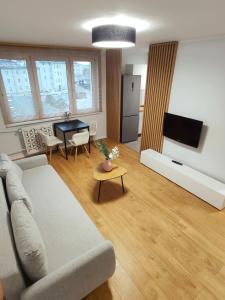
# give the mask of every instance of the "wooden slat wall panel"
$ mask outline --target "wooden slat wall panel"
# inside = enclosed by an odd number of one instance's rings
[[[163,124],[164,113],[167,111],[168,107],[171,89],[174,70],[177,50],[178,42],[169,42],[167,43],[163,43],[150,45],[149,50],[148,65],[144,111],[143,125],[141,145],[141,150],[144,150],[150,148],[155,150],[162,153],[163,140],[163,136],[162,132]]]
[[[106,50],[106,95],[107,101],[106,99],[107,109],[107,136],[116,142],[120,142],[120,119],[121,97],[121,80],[122,58],[122,53],[121,49],[114,49],[112,50]]]

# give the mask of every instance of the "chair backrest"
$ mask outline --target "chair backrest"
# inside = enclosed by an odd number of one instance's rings
[[[82,132],[73,134],[72,139],[73,142],[76,146],[83,145],[87,144],[89,140],[89,132],[87,131]]]
[[[95,136],[97,133],[97,121],[91,121],[90,124],[90,136]]]
[[[46,145],[49,145],[50,137],[50,136],[43,132],[44,131],[39,130],[39,134],[41,138],[42,143]]]

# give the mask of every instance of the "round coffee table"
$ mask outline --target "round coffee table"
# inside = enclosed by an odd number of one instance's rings
[[[94,177],[98,182],[99,180],[98,202],[100,198],[101,185],[103,181],[109,180],[120,177],[121,178],[122,190],[124,193],[123,176],[127,173],[127,169],[124,168],[115,164],[113,164],[112,167],[113,167],[111,171],[107,172],[103,170],[101,165],[94,169]]]

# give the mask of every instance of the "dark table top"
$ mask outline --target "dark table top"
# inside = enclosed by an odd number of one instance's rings
[[[63,132],[67,132],[79,130],[89,128],[89,126],[88,124],[83,122],[79,120],[70,120],[72,121],[67,121],[56,123],[54,123],[54,128],[57,129],[58,129]]]

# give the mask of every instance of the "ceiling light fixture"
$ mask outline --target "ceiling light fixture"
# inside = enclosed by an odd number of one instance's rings
[[[103,25],[92,28],[92,45],[96,47],[111,48],[122,48],[131,47],[135,46],[136,40],[136,29],[132,27],[127,26],[113,25]]]
[[[146,30],[153,26],[154,28],[154,24],[148,22],[142,19],[121,14],[118,15],[103,17],[98,18],[90,20],[87,21],[82,24],[82,27],[86,30],[90,31],[95,27],[101,26],[104,25],[110,25],[108,24],[114,25],[127,26],[128,24],[132,24],[132,25],[136,30],[136,32],[141,32]]]

